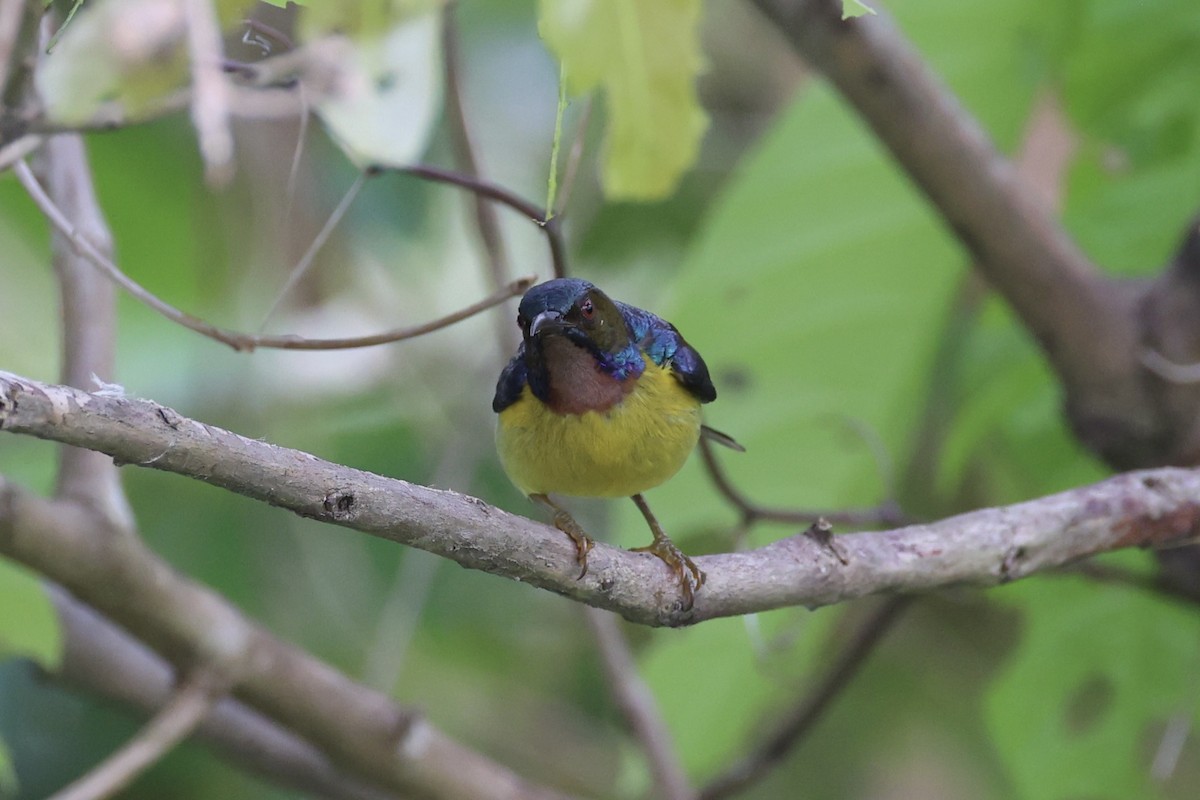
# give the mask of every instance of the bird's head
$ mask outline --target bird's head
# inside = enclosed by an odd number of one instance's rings
[[[544,342],[551,337],[561,337],[589,351],[599,359],[620,354],[631,346],[630,331],[620,310],[610,298],[589,282],[578,279],[554,279],[532,287],[525,295],[520,303],[517,321],[526,343],[527,351],[542,350],[531,346],[536,342]]]

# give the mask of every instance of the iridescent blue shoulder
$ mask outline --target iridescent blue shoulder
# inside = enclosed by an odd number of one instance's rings
[[[656,365],[669,367],[677,381],[703,403],[712,402],[716,397],[716,390],[712,383],[706,364],[697,351],[688,344],[673,324],[647,311],[621,302],[615,301],[625,320],[635,343]]]
[[[525,361],[525,344],[521,343],[516,354],[503,369],[499,378],[492,404],[493,411],[497,414],[517,401],[528,383],[528,373]]]

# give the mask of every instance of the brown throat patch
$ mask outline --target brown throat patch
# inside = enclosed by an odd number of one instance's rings
[[[561,336],[548,336],[543,343],[543,354],[550,379],[550,394],[548,408],[559,414],[582,414],[588,411],[604,411],[614,406],[633,390],[637,379],[633,377],[620,381],[601,370],[591,353]]]

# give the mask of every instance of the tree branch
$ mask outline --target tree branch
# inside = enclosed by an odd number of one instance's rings
[[[585,616],[598,647],[610,691],[636,739],[640,742],[648,762],[656,790],[654,796],[663,800],[692,800],[696,797],[678,755],[674,741],[659,711],[653,695],[638,673],[635,660],[616,617],[597,608],[584,608]]]
[[[44,500],[0,480],[0,552],[47,576],[115,621],[184,671],[205,664],[227,676],[239,698],[321,748],[336,764],[372,782],[403,794],[429,795],[454,800],[485,796],[498,798],[561,797],[556,793],[527,783],[502,766],[458,744],[410,710],[398,706],[387,696],[355,683],[330,666],[252,624],[219,595],[179,575],[134,537],[109,537],[95,514],[73,502]],[[31,395],[21,393],[22,406]]]
[[[700,793],[700,800],[717,800],[736,795],[763,777],[772,768],[808,733],[855,676],[886,633],[900,617],[911,601],[911,596],[901,595],[886,599],[862,625],[829,667],[826,673],[796,707],[773,727],[763,743],[705,786]]]
[[[64,648],[63,659],[54,676],[68,685],[118,702],[146,713],[153,713],[169,700],[175,672],[165,661],[106,618],[56,586],[49,589],[63,630]],[[278,786],[333,800],[387,800],[396,796],[354,780],[335,768],[320,750],[268,718],[230,697],[220,700],[197,729],[197,738],[213,746],[226,760],[269,779]]]
[[[827,0],[755,0],[755,5],[774,22],[798,53],[835,85],[930,200],[994,288],[1004,295],[1043,349],[1064,383],[1070,419],[1083,442],[1114,464],[1130,466],[1154,461],[1141,455],[1147,441],[1156,439],[1158,423],[1138,359],[1141,335],[1137,312],[1138,286],[1110,281],[1092,265],[1018,176],[1012,164],[996,151],[987,134],[927,67],[885,14],[841,20],[841,3]]]
[[[56,229],[51,238],[54,268],[60,287],[60,306],[63,335],[61,376],[64,383],[81,388],[93,388],[95,379],[112,380],[115,362],[116,308],[114,288],[77,252],[71,239]],[[75,135],[63,135],[47,141],[38,158],[47,186],[47,197],[75,219],[75,235],[102,254],[112,252],[112,237],[96,199],[82,139]],[[120,485],[119,475],[107,458],[87,450],[63,448],[57,475],[56,495],[87,503],[127,528],[132,527],[132,516]]]
[[[183,681],[171,698],[133,739],[89,773],[52,796],[49,800],[99,800],[113,796],[134,781],[136,777],[162,758],[193,731],[216,704],[223,690],[218,688],[222,682],[206,670],[200,669]]]
[[[153,402],[85,392],[0,373],[0,428],[105,452],[116,460],[190,476],[297,513],[433,552],[469,567],[520,580],[617,613],[636,623],[671,626],[793,605],[816,607],[884,591],[916,592],[962,583],[991,586],[1112,549],[1159,545],[1194,535],[1200,523],[1200,471],[1166,469],[1124,474],[1096,484],[1012,506],[977,511],[931,524],[836,537],[849,565],[841,566],[824,547],[799,534],[755,550],[696,558],[709,577],[691,612],[682,612],[678,588],[658,558],[598,544],[590,554],[588,576],[578,581],[574,546],[556,529],[498,510],[477,499],[388,478],[327,462],[305,453],[249,439],[186,418]],[[9,538],[0,549],[57,579],[53,558],[45,564],[35,542]],[[148,596],[141,605],[152,609],[160,600]]]

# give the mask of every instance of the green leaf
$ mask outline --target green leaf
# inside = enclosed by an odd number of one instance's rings
[[[17,777],[11,758],[4,740],[0,737],[0,798],[6,798],[15,797],[19,788]]]
[[[842,20],[866,15],[877,15],[876,11],[861,0],[843,0],[843,7]]]
[[[17,771],[12,764],[12,757],[8,752],[8,747],[4,743],[4,739],[0,739],[0,798],[16,798],[19,785],[17,781]]]
[[[442,79],[440,17],[433,2],[322,4],[307,11],[301,39],[310,42],[310,51],[320,63],[322,75],[310,83],[315,109],[348,157],[362,168],[373,164],[402,166],[418,159],[426,146],[440,107]],[[334,30],[340,35],[325,35]]]
[[[108,0],[88,7],[63,29],[60,39],[35,72],[35,83],[49,121],[67,125],[81,124],[95,117],[106,104],[117,104],[128,119],[135,120],[155,109],[169,93],[186,85],[189,60],[183,43],[185,26],[182,9],[174,4],[148,4],[142,0]]]
[[[1145,738],[1182,710],[1195,713],[1196,668],[1200,658],[1200,620],[1193,610],[1143,591],[1069,578],[1027,580],[994,595],[1025,611],[1022,642],[986,697],[985,718],[1020,798],[1032,800],[1073,797],[1120,798],[1162,796],[1150,779]],[[1144,554],[1129,554],[1132,559],[1149,560]]]
[[[604,147],[602,180],[606,196],[616,200],[654,200],[669,196],[697,156],[708,119],[698,103],[695,80],[703,64],[699,43],[700,0],[658,0],[652,3],[635,0],[541,0],[539,27],[542,37],[562,63],[571,93],[583,94],[599,87],[605,90],[609,124]]]
[[[0,658],[18,656],[31,658],[48,670],[56,669],[61,659],[63,643],[57,615],[41,581],[27,570],[4,558],[0,558]]]
[[[838,613],[830,609],[815,614],[793,609],[739,618],[713,620],[660,638],[642,661],[643,676],[654,689],[664,718],[669,721],[674,739],[689,771],[699,777],[712,777],[736,750],[758,740],[762,719],[774,717],[771,710],[793,700],[798,677],[815,664]]]

